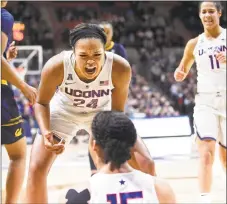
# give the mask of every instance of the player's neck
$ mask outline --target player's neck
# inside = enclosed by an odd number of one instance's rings
[[[124,173],[128,173],[134,170],[127,162],[123,164],[119,167],[121,168],[117,168],[112,170],[112,168],[111,163],[110,163],[103,165],[99,171],[102,173],[109,174]]]
[[[212,29],[213,30],[207,30],[207,28],[204,32],[206,37],[209,38],[216,38],[220,35],[222,31],[222,28],[219,24],[218,26]]]

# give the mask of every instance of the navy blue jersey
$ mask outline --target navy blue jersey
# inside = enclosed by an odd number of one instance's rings
[[[13,17],[6,9],[2,8],[1,9],[1,31],[3,32],[7,35],[8,39],[6,50],[3,52],[6,52],[9,46],[12,41],[12,30],[14,22],[14,18]]]
[[[115,43],[112,41],[110,46],[106,48],[106,51],[112,52],[119,55],[127,60],[127,56],[126,51],[123,45],[119,44],[120,43]]]
[[[22,138],[24,136],[23,134],[22,125],[21,127],[22,120],[21,116],[19,114],[18,108],[16,102],[14,98],[14,94],[11,88],[5,80],[1,80],[1,122],[2,144],[10,144],[15,142]],[[6,9],[2,8],[1,9],[1,30],[8,38],[8,40],[6,48],[4,51],[4,57],[9,46],[12,41],[12,30],[14,22],[14,18],[13,17]]]

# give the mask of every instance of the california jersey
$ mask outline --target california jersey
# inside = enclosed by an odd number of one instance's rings
[[[94,113],[105,110],[111,110],[111,90],[114,88],[112,82],[112,71],[113,57],[113,53],[106,52],[106,59],[101,71],[97,78],[93,81],[89,83],[86,83],[80,80],[76,73],[74,69],[75,59],[73,51],[64,51],[64,78],[62,84],[58,88],[50,103],[50,115],[59,115],[74,121],[75,117],[78,121],[78,113],[80,118],[82,117],[86,117],[91,114],[94,115]]]
[[[7,35],[8,39],[6,50],[4,52],[7,50],[12,40],[12,30],[14,22],[14,18],[13,17],[6,9],[2,8],[1,9],[1,31],[5,33]]]
[[[214,92],[225,91],[226,89],[226,63],[219,63],[215,56],[217,52],[226,52],[226,29],[222,29],[221,33],[217,38],[210,40],[207,39],[204,33],[200,35],[199,35],[197,44],[196,45],[193,53],[194,55],[197,68],[197,88],[198,92]]]
[[[98,173],[94,175],[90,178],[90,190],[91,198],[89,202],[90,204],[97,203],[119,204],[119,203],[123,204],[136,203],[159,203],[156,193],[154,185],[154,178],[150,175],[144,173],[140,171],[134,170],[128,173],[106,174],[102,173]]]
[[[111,45],[105,49],[108,51],[116,54],[119,55],[127,60],[127,56],[126,51],[123,45],[119,44],[120,43],[116,43],[112,41],[111,40]]]

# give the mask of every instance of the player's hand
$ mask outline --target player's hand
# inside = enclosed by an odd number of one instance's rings
[[[217,52],[215,55],[216,59],[221,63],[226,63],[226,52]]]
[[[21,89],[21,90],[25,97],[29,100],[32,105],[34,105],[34,104],[36,101],[37,94],[37,90],[33,87],[29,85],[26,83],[24,83]]]
[[[175,80],[178,82],[180,82],[184,80],[187,74],[185,73],[184,68],[182,65],[181,67],[179,67],[175,70],[174,75]]]
[[[65,149],[64,144],[64,140],[62,140],[59,142],[58,143],[55,139],[54,141],[53,133],[49,131],[48,132],[44,134],[44,144],[46,149],[56,154],[61,154],[64,150]]]
[[[15,45],[15,41],[13,41],[9,46],[9,47],[6,54],[7,60],[10,61],[15,58],[17,57],[18,51],[17,47]]]

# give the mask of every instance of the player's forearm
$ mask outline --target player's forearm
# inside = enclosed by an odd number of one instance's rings
[[[10,65],[7,61],[4,56],[1,56],[1,61],[2,71],[1,73],[2,79],[6,80],[10,83],[17,87],[18,89],[22,90],[25,84],[25,82],[21,79],[20,78]]]
[[[35,112],[35,116],[40,128],[42,135],[45,135],[49,130],[50,132],[50,114],[49,105],[43,105],[39,103],[36,103],[34,107]]]

